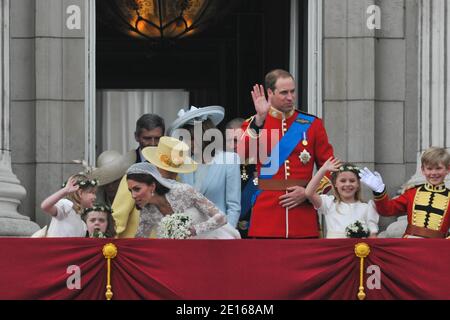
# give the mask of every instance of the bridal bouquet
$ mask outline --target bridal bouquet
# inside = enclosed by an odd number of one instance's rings
[[[367,237],[371,234],[370,233],[365,223],[358,220],[355,221],[355,222],[346,227],[346,234],[347,238],[360,238]]]
[[[190,229],[192,226],[192,219],[188,215],[181,213],[174,213],[174,214],[163,217],[160,223],[158,230],[158,238],[165,239],[186,239],[190,237],[191,233]]]

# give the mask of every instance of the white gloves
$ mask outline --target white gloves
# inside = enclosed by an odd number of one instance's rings
[[[366,166],[364,169],[360,170],[359,174],[361,182],[365,184],[367,186],[373,191],[377,193],[381,193],[383,192],[385,188],[385,184],[383,182],[381,175],[377,172],[372,173]]]

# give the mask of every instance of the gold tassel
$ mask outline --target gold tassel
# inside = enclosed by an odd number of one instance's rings
[[[112,288],[111,283],[111,259],[114,259],[117,255],[117,248],[113,243],[109,243],[105,245],[104,246],[102,251],[104,256],[107,261],[107,284],[106,288],[107,290],[105,294],[107,300],[111,300],[113,296]]]
[[[370,248],[368,244],[366,243],[359,243],[355,245],[355,254],[359,259],[360,257],[360,282],[359,291],[357,295],[358,299],[360,300],[364,300],[366,296],[364,292],[364,287],[363,283],[364,277],[363,279],[364,271],[364,258],[366,258],[370,253]]]

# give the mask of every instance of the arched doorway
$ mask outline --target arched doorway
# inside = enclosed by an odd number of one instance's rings
[[[169,45],[154,45],[145,40],[139,39],[123,34],[106,21],[102,5],[109,0],[97,0],[96,5],[96,90],[144,91],[175,90],[180,97],[174,100],[173,105],[163,108],[170,119],[181,106],[189,104],[198,106],[221,105],[226,109],[226,117],[223,123],[235,117],[248,117],[254,113],[250,92],[253,85],[258,82],[263,83],[265,72],[275,68],[281,68],[289,70],[292,66],[291,60],[293,40],[297,48],[297,61],[294,72],[302,76],[298,77],[299,106],[307,106],[307,54],[308,1],[297,1],[294,7],[291,0],[237,0],[232,10],[212,25],[199,34],[176,41]],[[97,105],[97,153],[108,148],[104,135],[109,133],[101,127],[105,112]],[[297,24],[297,32],[295,38],[290,37],[293,23]],[[132,139],[132,131],[129,127],[124,133]],[[298,21],[292,21],[293,17],[297,17]],[[125,120],[132,123],[131,117]],[[292,9],[298,10],[292,15]]]

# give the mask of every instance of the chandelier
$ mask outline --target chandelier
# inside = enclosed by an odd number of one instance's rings
[[[217,19],[219,15],[227,11],[233,1],[221,0],[104,0],[99,3],[98,10],[105,10],[109,11],[108,18],[108,24],[112,24],[121,31],[133,37],[156,40],[178,39],[192,35],[199,32],[212,22]]]

